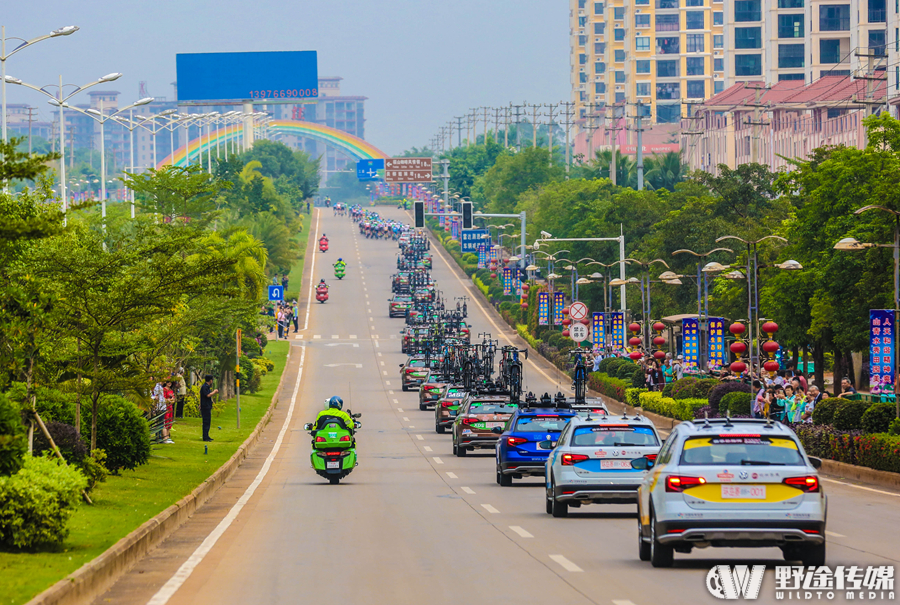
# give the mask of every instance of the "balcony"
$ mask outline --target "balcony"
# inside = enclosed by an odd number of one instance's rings
[[[749,11],[737,11],[734,13],[736,22],[756,22],[761,21],[761,10],[751,10]]]
[[[679,0],[656,0],[656,9],[679,9]]]
[[[820,20],[820,25],[819,29],[824,32],[831,31],[850,31],[850,17],[832,18],[821,17]]]

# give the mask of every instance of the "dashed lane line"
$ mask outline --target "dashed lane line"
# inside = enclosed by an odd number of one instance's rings
[[[425,446],[423,447],[424,451],[428,452],[432,452],[433,450],[432,448],[428,446]]]
[[[481,507],[485,509],[488,513],[493,514],[499,514],[500,511],[491,505],[489,504],[481,504]]]
[[[451,479],[457,479],[458,477],[455,473],[451,472],[446,472],[445,474]]]
[[[549,558],[558,564],[562,567],[567,571],[572,572],[583,572],[583,569],[562,555],[556,554],[554,555],[549,555]]]
[[[467,494],[471,495],[475,495],[475,491],[470,488],[466,486],[464,486],[459,489]]]
[[[444,464],[440,457],[432,457],[435,463],[438,464]]]
[[[402,417],[403,421],[408,422],[409,422],[409,418],[407,417]]]
[[[510,531],[511,530],[523,538],[533,538],[534,536],[529,532],[519,526],[509,526]]]

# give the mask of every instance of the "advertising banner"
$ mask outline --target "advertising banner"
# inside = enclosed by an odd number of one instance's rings
[[[592,315],[592,330],[591,330],[593,346],[595,350],[604,348],[606,346],[605,337],[605,327],[604,314],[601,312],[594,312]]]
[[[451,220],[451,237],[455,240],[459,240],[459,222],[454,216]]]
[[[697,318],[685,318],[682,322],[682,347],[683,365],[684,369],[696,370],[699,366],[699,327]]]
[[[477,249],[478,259],[478,263],[477,268],[482,269],[486,268],[487,262],[487,246],[484,244],[478,244]]]
[[[872,393],[893,393],[895,389],[894,381],[895,377],[895,319],[893,310],[870,310],[870,388]]]
[[[719,367],[726,364],[724,318],[710,317],[708,327],[708,362],[710,368]]]
[[[538,293],[537,297],[538,311],[538,325],[549,325],[550,309],[550,292],[543,291]]]
[[[503,268],[502,273],[503,295],[506,296],[512,294],[512,285],[513,280],[512,269],[508,268]]]
[[[625,345],[625,329],[624,314],[621,312],[615,312],[610,314],[610,323],[609,334],[610,344],[613,349],[624,349]]]
[[[554,306],[553,311],[554,323],[557,325],[561,325],[564,318],[563,310],[565,306],[565,293],[561,291],[556,291],[554,294]]]

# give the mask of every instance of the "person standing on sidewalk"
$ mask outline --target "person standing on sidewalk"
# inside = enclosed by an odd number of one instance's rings
[[[296,300],[292,301],[293,309],[293,319],[294,333],[297,334],[298,330],[299,306]]]
[[[209,432],[211,425],[211,413],[213,406],[213,402],[212,397],[219,393],[218,389],[213,389],[212,386],[214,377],[206,374],[204,384],[200,390],[200,409],[202,420],[202,440],[205,442],[210,442],[214,440],[209,436]]]

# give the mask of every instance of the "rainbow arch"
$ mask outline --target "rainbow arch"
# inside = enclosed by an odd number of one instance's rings
[[[342,131],[315,123],[291,120],[274,120],[268,123],[269,132],[281,133],[315,139],[337,148],[357,160],[372,159],[383,159],[389,156],[363,139]],[[194,161],[209,150],[213,150],[240,137],[243,131],[243,124],[233,124],[213,130],[210,134],[193,139],[185,146],[178,148],[174,153],[162,159],[157,165],[157,169],[173,163],[177,166],[185,166],[189,157]]]

